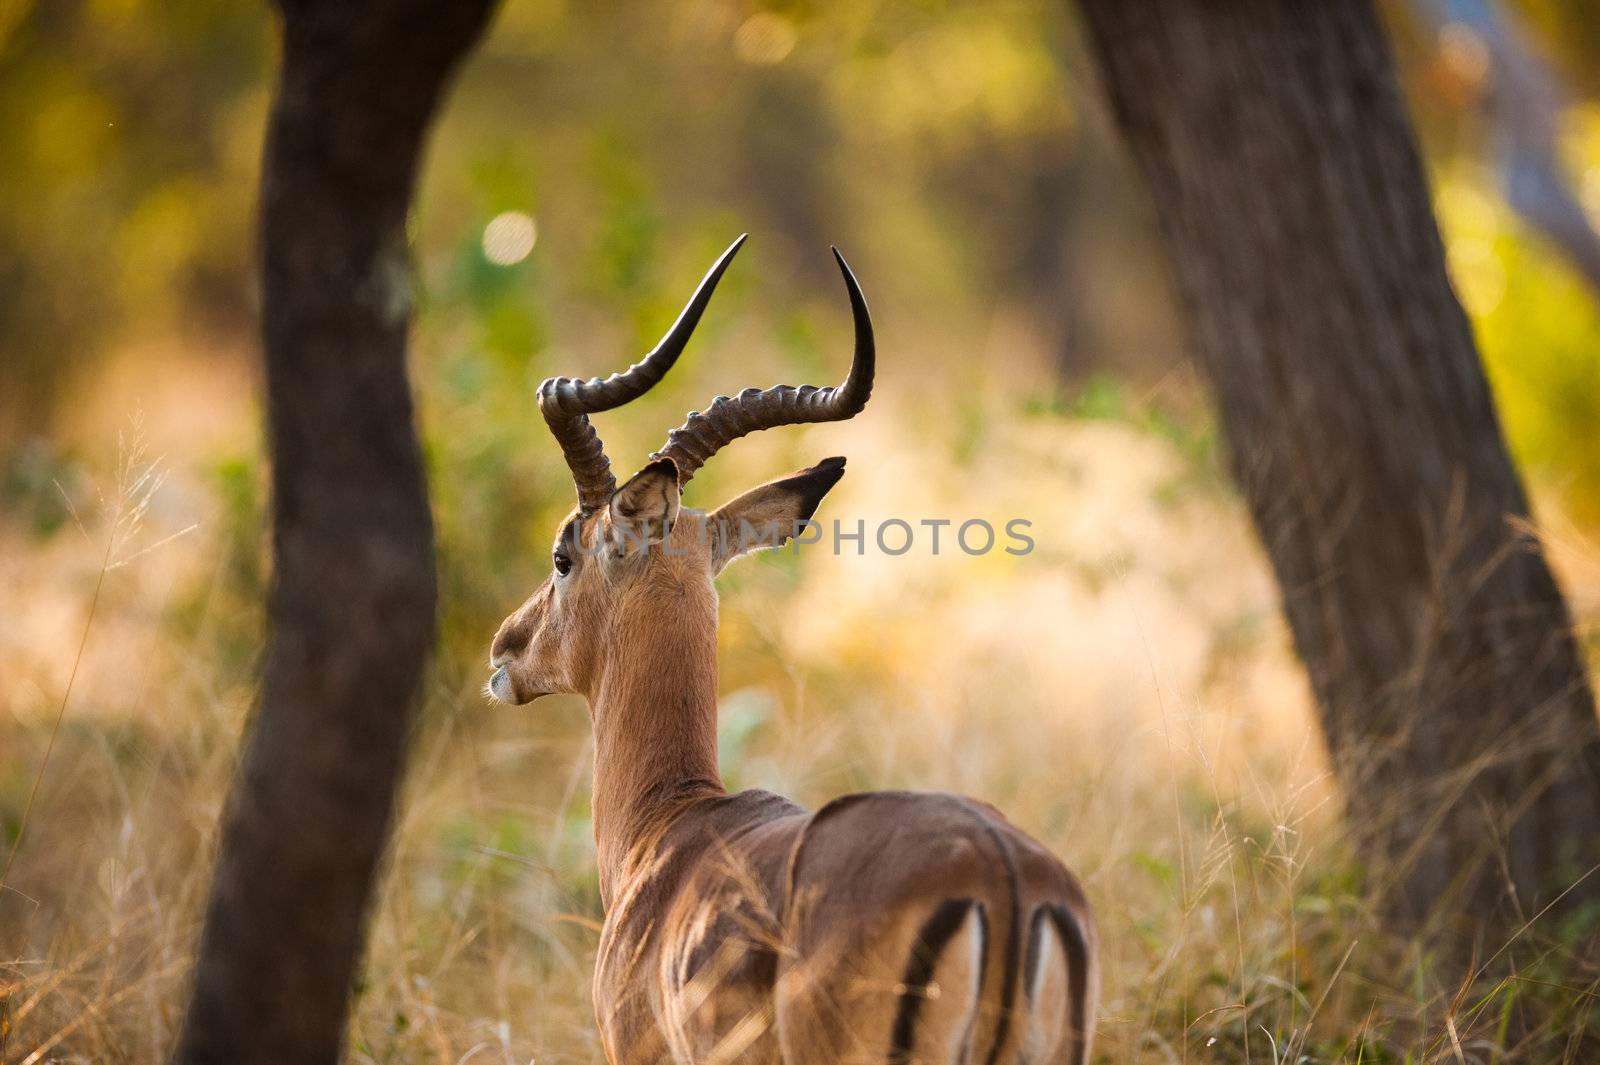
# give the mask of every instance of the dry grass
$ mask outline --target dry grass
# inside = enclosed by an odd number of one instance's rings
[[[841,791],[882,786],[940,787],[989,798],[1079,870],[1100,915],[1106,970],[1097,1058],[1118,1062],[1494,1062],[1514,1036],[1536,1041],[1535,1060],[1580,1061],[1597,985],[1577,986],[1557,930],[1536,927],[1454,1002],[1431,978],[1427,956],[1377,928],[1338,827],[1336,804],[1265,565],[1238,505],[1194,443],[1126,420],[1038,416],[973,442],[906,449],[898,431],[915,420],[885,415],[792,449],[859,456],[824,517],[1030,517],[1039,546],[1034,556],[809,554],[747,563],[724,583],[724,758],[730,785],[777,788],[813,804]],[[138,458],[123,465],[120,490],[82,516],[82,530],[39,541],[0,527],[0,577],[13,609],[0,632],[0,814],[16,857],[0,893],[0,993],[7,1029],[0,1061],[160,1062],[173,1039],[213,832],[249,700],[259,630],[247,514],[199,479],[156,493]],[[486,707],[478,695],[483,647],[498,617],[482,616],[450,629],[430,681],[351,1032],[354,1062],[590,1062],[600,1057],[587,991],[600,914],[589,838],[587,722],[581,702],[556,699],[524,713]],[[1586,618],[1600,595],[1600,552],[1566,528],[1556,545]],[[729,456],[719,486],[770,475],[783,461],[756,443]],[[519,574],[496,574],[489,598],[511,604],[543,562],[530,557]],[[18,820],[36,781],[41,782],[18,849]],[[199,532],[148,551],[198,517]]]

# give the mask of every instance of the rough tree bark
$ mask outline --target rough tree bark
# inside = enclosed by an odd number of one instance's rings
[[[282,0],[283,63],[267,136],[260,227],[269,443],[272,454],[274,575],[262,690],[231,795],[188,1010],[176,1055],[178,1063],[336,1062],[340,1054],[347,1000],[361,949],[367,900],[387,834],[420,672],[433,637],[436,590],[431,521],[405,366],[409,289],[405,220],[424,138],[442,89],[487,22],[494,0],[369,0],[335,3]]]
[[[1447,923],[1453,942],[1538,909],[1600,860],[1600,728],[1564,601],[1528,526],[1525,492],[1508,456],[1468,323],[1451,288],[1421,164],[1379,24],[1366,0],[1289,4],[1276,0],[1081,0],[1091,43],[1121,131],[1149,185],[1201,360],[1219,403],[1233,467],[1278,577],[1284,608],[1320,707],[1321,722],[1355,829],[1368,847],[1375,885],[1403,917]],[[1598,875],[1575,894],[1600,896]]]

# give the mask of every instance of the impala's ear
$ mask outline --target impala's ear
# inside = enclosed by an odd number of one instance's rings
[[[609,523],[612,545],[619,553],[632,553],[664,540],[673,527],[680,509],[680,491],[678,469],[672,458],[662,458],[650,463],[615,492],[608,506]]]
[[[778,547],[797,535],[802,524],[810,520],[824,496],[844,476],[845,458],[832,456],[810,468],[764,484],[747,492],[726,504],[711,515],[708,524],[711,538],[713,575],[735,558],[758,549]]]

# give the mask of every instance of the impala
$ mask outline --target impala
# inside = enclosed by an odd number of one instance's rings
[[[720,397],[669,434],[665,447],[619,489],[589,415],[619,407],[651,389],[676,361],[743,237],[715,262],[662,343],[629,370],[603,379],[550,378],[539,389],[539,407],[571,470],[579,502],[554,537],[552,575],[501,625],[491,647],[489,695],[500,702],[522,705],[554,692],[586,695],[594,728],[593,821],[604,921],[592,990],[605,1052],[612,1063],[817,1062],[1083,1063],[1091,1040],[1098,980],[1093,920],[1078,882],[1054,856],[983,802],[946,794],[887,791],[843,796],[812,812],[765,790],[729,794],[718,775],[715,576],[738,555],[785,542],[844,473],[845,459],[834,458],[753,489],[710,513],[681,506],[680,490],[715,452],[741,435],[778,426],[848,419],[863,410],[872,389],[876,352],[867,304],[845,260],[835,251],[853,311],[856,349],[847,379],[837,388],[779,386]]]

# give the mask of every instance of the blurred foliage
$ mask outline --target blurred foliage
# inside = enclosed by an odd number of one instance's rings
[[[1600,299],[1553,249],[1525,235],[1507,209],[1460,167],[1441,175],[1436,205],[1447,236],[1447,248],[1456,289],[1471,314],[1513,450],[1531,481],[1558,495],[1578,520],[1592,528],[1600,524],[1600,382]],[[1600,121],[1595,121],[1582,148],[1600,175]]]
[[[1037,4],[924,3],[781,6],[767,11],[728,3],[580,5],[530,0],[506,4],[492,37],[464,73],[433,149],[415,231],[432,305],[471,316],[466,339],[478,354],[524,362],[553,342],[599,333],[581,359],[609,362],[648,341],[712,251],[743,229],[754,232],[763,295],[744,309],[796,330],[792,316],[807,299],[837,298],[825,245],[837,240],[869,271],[878,303],[945,307],[950,327],[977,339],[997,313],[1027,316],[1049,356],[1068,367],[1167,358],[1169,339],[1149,331],[1133,346],[1102,341],[1128,326],[1094,308],[1088,263],[1138,272],[1152,248],[1136,221],[1141,208],[1120,195],[1104,137],[1083,131],[1064,14]],[[0,341],[8,387],[0,391],[0,449],[54,429],[62,409],[114,350],[148,339],[179,346],[193,358],[216,357],[216,336],[253,341],[251,258],[254,192],[275,36],[266,10],[258,6],[12,0],[0,22],[0,114],[10,135],[0,145]],[[491,217],[513,210],[535,218],[538,239],[523,267],[489,262],[479,240]]]
[[[652,410],[670,417],[729,383],[834,373],[834,331],[817,333],[815,309],[836,310],[838,295],[824,246],[840,241],[868,281],[889,351],[907,380],[938,374],[956,390],[1010,372],[1017,390],[1065,410],[1083,382],[1124,379],[1139,393],[1179,364],[1183,346],[1146,210],[1110,137],[1068,5],[964,0],[886,0],[850,5],[715,2],[576,5],[557,0],[511,0],[460,82],[437,132],[413,229],[421,272],[424,398],[452,424],[503,425],[546,373],[608,371],[651,343],[708,259],[739,230],[755,234],[708,328],[763,321],[783,360],[773,365],[704,366]],[[254,341],[253,204],[276,32],[265,6],[113,0],[9,0],[0,12],[0,392],[0,461],[13,488],[39,466],[41,437],[59,452],[110,358],[155,346],[189,360],[248,360]],[[1452,265],[1475,320],[1517,454],[1589,522],[1600,520],[1600,459],[1592,446],[1599,314],[1592,294],[1500,204],[1480,166],[1481,138],[1438,51],[1394,5],[1397,49],[1435,167]],[[1578,97],[1600,92],[1600,16],[1579,0],[1524,0],[1515,7]],[[535,471],[519,466],[517,440],[485,430],[432,444],[436,472],[467,452],[506,485],[505,512],[526,514]],[[1574,179],[1600,218],[1600,111],[1590,104],[1573,112],[1568,146]],[[490,223],[499,216],[526,222],[525,236],[492,248]],[[1001,358],[972,358],[1002,342]]]
[[[89,387],[104,345],[129,331],[243,330],[251,327],[246,269],[266,77],[264,15],[254,5],[128,0],[6,0],[0,11],[0,206],[0,348],[5,384],[0,390],[0,443],[48,427],[52,408]]]

